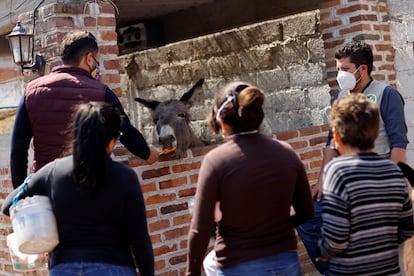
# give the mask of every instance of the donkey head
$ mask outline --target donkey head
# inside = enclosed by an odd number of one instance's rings
[[[172,99],[162,102],[154,100],[148,100],[140,98],[135,98],[135,101],[139,102],[150,110],[154,124],[156,125],[159,143],[163,149],[163,154],[169,154],[176,157],[182,157],[183,153],[190,147],[193,146],[200,145],[200,141],[196,137],[190,125],[190,118],[189,109],[192,105],[190,100],[196,90],[200,88],[204,84],[204,79],[200,79],[192,88],[182,95],[182,97],[178,100]]]

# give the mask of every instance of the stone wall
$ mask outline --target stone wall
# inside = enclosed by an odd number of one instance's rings
[[[209,129],[206,120],[215,91],[226,82],[234,80],[242,80],[258,86],[266,92],[264,133],[273,133],[326,124],[325,112],[330,100],[329,87],[326,82],[323,41],[318,28],[320,23],[318,10],[274,20],[268,21],[226,31],[127,55],[121,57],[121,86],[123,93],[123,103],[134,125],[141,129],[150,143],[156,144],[156,135],[148,110],[134,102],[133,98],[137,97],[160,100],[179,97],[194,83],[201,77],[206,79],[202,93],[197,94],[191,109],[192,123],[197,135],[206,141],[214,141],[216,138]]]
[[[410,141],[407,151],[407,160],[410,165],[414,166],[414,82],[414,7],[414,1],[408,0],[387,0],[390,17],[390,26],[391,40],[394,50],[395,60],[394,65],[396,73],[397,88],[404,98],[405,102],[405,107],[406,121],[408,128],[408,137]]]

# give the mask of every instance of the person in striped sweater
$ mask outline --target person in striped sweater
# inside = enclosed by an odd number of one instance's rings
[[[324,170],[323,181],[322,222],[322,237],[318,242],[321,258],[330,261],[327,275],[401,275],[398,252],[398,246],[414,234],[413,209],[409,194],[409,188],[402,172],[394,162],[372,151],[374,147],[374,143],[379,131],[379,115],[378,106],[361,93],[346,96],[334,102],[330,116],[330,126],[333,132],[333,139],[340,156],[328,163]]]

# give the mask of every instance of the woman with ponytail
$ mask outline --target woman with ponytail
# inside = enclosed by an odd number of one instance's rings
[[[231,82],[216,93],[209,119],[211,127],[217,133],[221,131],[225,142],[208,153],[203,160],[199,173],[197,188],[188,241],[187,275],[201,275],[201,267],[210,239],[210,233],[215,230],[216,238],[214,248],[216,256],[217,275],[259,276],[284,275],[302,275],[297,252],[297,244],[294,228],[313,216],[313,207],[309,185],[303,164],[291,147],[286,143],[260,134],[259,129],[264,117],[263,107],[264,94],[259,88],[243,82]],[[221,212],[218,220],[215,215],[217,205]],[[292,205],[296,214],[289,213]]]
[[[121,125],[121,117],[118,109],[112,105],[100,102],[91,102],[79,106],[74,116],[72,149],[73,155],[55,160],[43,167],[33,175],[21,198],[36,195],[45,195],[49,197],[57,222],[59,238],[59,244],[49,255],[49,276],[84,275],[93,276],[120,275],[118,276],[137,275],[137,268],[141,275],[154,276],[154,260],[151,241],[148,233],[144,201],[136,173],[129,167],[111,160],[110,156],[119,134]],[[8,196],[3,205],[2,213],[8,215],[12,199],[19,189],[19,187]]]

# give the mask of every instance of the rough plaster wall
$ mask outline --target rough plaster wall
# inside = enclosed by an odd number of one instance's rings
[[[388,4],[390,16],[391,35],[391,39],[395,52],[395,67],[397,79],[397,88],[404,98],[405,102],[405,110],[406,120],[408,127],[408,134],[410,142],[407,153],[407,160],[410,165],[414,166],[414,1],[410,0],[388,0]]]
[[[323,42],[321,34],[318,29],[319,23],[319,11],[312,11],[280,19],[268,21],[202,37],[171,44],[158,48],[126,55],[121,57],[121,86],[124,93],[126,109],[135,126],[142,130],[150,143],[155,144],[156,135],[148,111],[133,101],[133,97],[162,100],[170,98],[178,98],[194,83],[202,76],[206,79],[202,93],[198,94],[194,100],[194,105],[191,109],[192,123],[198,136],[207,141],[215,141],[216,137],[209,129],[206,119],[216,90],[226,82],[234,80],[243,80],[260,87],[266,92],[264,133],[274,133],[307,127],[326,123],[325,109],[329,104],[329,87],[326,83]]]

